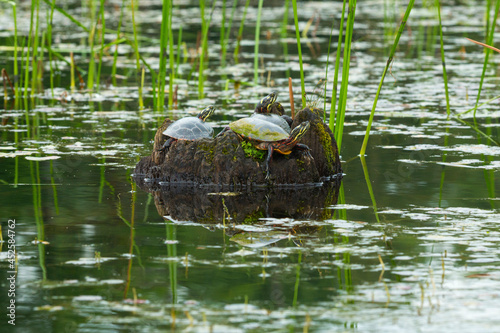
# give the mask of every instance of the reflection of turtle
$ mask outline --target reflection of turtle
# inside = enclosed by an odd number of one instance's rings
[[[310,148],[303,144],[298,143],[298,141],[307,131],[310,125],[308,121],[302,123],[293,129],[290,134],[275,124],[253,117],[248,118],[243,118],[230,124],[229,123],[229,128],[244,140],[247,140],[255,146],[255,148],[262,150],[267,150],[268,154],[266,160],[266,179],[269,179],[270,175],[269,170],[269,164],[274,151],[286,155],[290,154],[294,146],[298,149],[307,151],[308,156]]]
[[[176,121],[169,126],[162,134],[168,137],[168,138],[162,147],[159,151],[164,151],[168,150],[172,143],[178,140],[186,140],[191,141],[203,138],[211,138],[214,132],[212,127],[205,123],[206,119],[214,113],[215,107],[211,105],[207,107],[198,114],[197,117],[186,117]]]

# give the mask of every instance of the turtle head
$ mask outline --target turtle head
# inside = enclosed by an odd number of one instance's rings
[[[255,111],[257,113],[270,113],[271,110],[270,110],[273,105],[276,101],[277,97],[277,93],[273,91],[268,95],[261,100],[257,105]]]
[[[310,125],[309,121],[304,121],[306,122],[303,122],[297,126],[291,131],[290,136],[291,141],[298,141],[308,130],[310,126]]]
[[[215,106],[211,105],[207,107],[200,112],[197,117],[203,121],[207,121],[205,120],[210,117],[214,112],[215,110]]]

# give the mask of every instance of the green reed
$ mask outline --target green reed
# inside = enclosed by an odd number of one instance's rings
[[[485,58],[484,62],[477,95],[473,115],[473,121],[475,126],[477,126],[476,114],[477,108],[482,90],[483,85],[489,58],[491,51],[489,48],[486,48],[485,53]],[[487,24],[486,37],[486,44],[492,45],[493,41],[494,34],[497,20],[500,9],[500,0],[496,0],[495,12],[492,24],[490,29],[488,30],[489,26]],[[488,0],[486,10],[489,18],[490,2]]]
[[[169,92],[168,105],[170,108],[173,104],[174,91],[173,86],[175,80],[174,59],[174,41],[172,28],[173,6],[173,2],[172,2],[169,9],[170,9],[169,22],[168,21],[169,31],[169,37],[168,35],[169,43],[169,66],[170,70],[169,75]]]
[[[347,17],[345,38],[344,41],[343,65],[342,70],[342,78],[338,102],[338,108],[336,116],[335,129],[334,133],[339,151],[341,150],[343,131],[345,115],[347,103],[347,97],[349,76],[351,47],[352,43],[352,38],[356,6],[356,0],[349,0]]]
[[[238,2],[237,0],[233,0],[232,8],[231,11],[231,15],[226,29],[225,24],[225,5],[226,1],[224,0],[223,5],[224,3],[223,16],[221,24],[221,66],[225,66],[226,63],[227,47],[229,40],[231,30],[237,3]]]
[[[226,0],[222,0],[221,17],[220,34],[220,38],[221,58],[221,66],[224,67],[225,63],[225,52],[226,54],[225,47],[225,43],[226,31],[225,33],[226,25]]]
[[[372,206],[377,222],[380,223],[380,220],[378,214],[377,205],[374,194],[371,181],[370,180],[369,174],[367,166],[365,157],[364,155],[360,155],[360,159],[362,166],[363,171],[369,194],[372,202]]]
[[[181,51],[182,43],[182,24],[180,27],[179,25],[178,36],[177,46],[176,53],[177,51],[176,58],[175,74],[176,78],[179,74],[178,73],[180,62]]]
[[[233,55],[233,57],[236,63],[238,63],[238,59],[240,48],[240,44],[242,37],[243,32],[245,24],[245,20],[247,12],[248,7],[250,2],[250,0],[246,0],[246,1],[243,13],[242,20],[241,20],[238,34],[237,38],[237,42]]]
[[[283,51],[284,61],[286,65],[287,63],[286,70],[286,77],[290,78],[290,70],[288,65],[289,61],[288,48],[288,42],[286,41],[287,35],[288,16],[289,8],[289,0],[285,0],[284,11],[283,19],[281,25],[280,36],[283,41],[282,43],[283,47]]]
[[[258,7],[257,19],[255,33],[254,57],[254,84],[257,85],[258,83],[258,71],[259,51],[260,29],[261,16],[263,4],[263,0],[259,0]]]
[[[302,253],[299,249],[297,264],[296,267],[296,276],[294,289],[294,293],[292,305],[295,308],[297,305],[298,295],[300,279],[301,261],[302,257]],[[294,1],[296,0],[292,0]]]
[[[447,111],[447,116],[449,119],[450,113],[450,103],[449,98],[448,81],[446,69],[445,56],[443,34],[441,16],[439,0],[435,0],[435,5],[437,9],[438,17],[439,28],[440,40],[440,44],[441,56],[443,72],[443,77],[445,90],[445,94]]]
[[[117,86],[116,75],[117,71],[118,51],[118,44],[116,44],[113,56],[113,62],[111,71],[111,75],[112,81],[114,86]],[[123,21],[123,13],[125,5],[125,0],[122,0],[122,4],[120,10],[120,15],[117,28],[116,35],[116,40],[120,40],[121,29]],[[134,25],[134,31],[135,29],[135,23]]]
[[[135,21],[135,17],[136,3],[132,0],[131,1],[131,14],[133,31],[134,43],[133,41],[134,47],[134,51],[136,59],[136,81],[140,81],[139,79],[141,71],[140,66],[139,45],[136,25]],[[142,84],[139,84],[139,88],[138,92],[139,96],[139,108],[141,111],[144,107],[142,96],[143,91],[142,90]]]
[[[39,56],[39,51],[40,29],[40,22],[39,18],[40,16],[39,12],[40,8],[39,0],[36,0],[31,3],[35,6],[35,20],[36,24],[35,26],[33,44],[32,51],[32,68],[31,95],[33,95],[36,91],[39,86],[39,71],[40,69],[38,65],[40,59]]]
[[[53,71],[53,64],[52,43],[52,28],[54,9],[55,8],[51,7],[50,12],[47,12],[47,30],[46,34],[47,38],[47,47],[49,60],[50,74],[51,72],[50,79],[50,84],[51,94],[52,100],[54,97],[54,76],[52,75]],[[55,0],[52,1],[55,2]]]
[[[448,85],[448,81],[446,67],[444,46],[442,24],[441,17],[440,4],[439,0],[435,0],[435,6],[437,10],[438,18],[438,23],[440,39],[440,44],[441,56],[443,72],[443,77],[445,92],[446,104],[447,116],[448,120],[450,116],[450,106]],[[438,205],[440,208],[441,206],[445,176],[445,168],[444,166],[441,172],[440,185]],[[445,163],[447,159],[447,153],[448,152],[444,151],[442,157],[442,163]],[[447,134],[444,138],[444,147],[448,146],[449,137]],[[446,133],[449,133],[449,128],[450,127],[446,126]]]
[[[63,9],[55,4],[55,1],[51,2],[49,1],[51,0],[43,0],[50,8],[55,10],[57,11],[67,18],[86,32],[88,33],[91,31],[90,30]]]
[[[14,47],[14,62],[13,66],[14,76],[18,77],[19,73],[18,64],[18,39],[17,18],[16,7],[17,7],[15,2],[11,2],[12,7],[14,24],[14,41],[13,39]],[[19,81],[15,80],[14,84],[15,86],[14,90],[15,98],[15,102],[18,103],[19,95]],[[16,108],[18,108],[17,106],[16,104]]]
[[[405,14],[401,23],[390,53],[390,54],[383,72],[374,101],[372,109],[370,115],[365,135],[362,146],[360,151],[360,155],[365,155],[366,150],[368,142],[370,130],[371,128],[377,103],[385,77],[390,66],[393,60],[398,43],[403,31],[409,16],[414,4],[415,0],[409,0],[409,2]]]
[[[335,128],[335,117],[337,110],[337,96],[338,80],[338,76],[340,65],[340,57],[341,53],[342,39],[344,28],[344,21],[346,4],[346,0],[343,0],[343,5],[340,24],[339,31],[339,35],[338,39],[336,56],[334,77],[332,91],[331,105],[329,123],[329,127],[333,132]],[[332,27],[333,29],[333,22]]]
[[[88,39],[90,47],[89,61],[87,77],[87,88],[90,94],[93,90],[95,81],[95,49],[94,51],[95,43],[95,35],[99,19],[95,17],[95,0],[91,0],[89,3],[89,9],[91,18],[90,20],[92,29],[91,27]]]
[[[199,70],[198,95],[201,100],[204,96],[204,87],[205,75],[204,77],[205,62],[209,60],[207,59],[208,50],[208,32],[212,17],[213,10],[215,7],[216,0],[212,1],[212,8],[208,20],[206,19],[205,14],[205,0],[200,0],[200,12],[202,23],[202,28],[201,53],[199,56]]]
[[[24,76],[24,94],[25,104],[27,105],[28,94],[29,74],[29,63],[31,47],[33,32],[33,25],[34,13],[35,7],[33,2],[31,5],[30,26],[28,38],[27,50],[26,51],[25,64],[24,69],[25,67]]]
[[[166,56],[168,39],[170,35],[169,17],[170,13],[171,0],[163,0],[162,11],[162,21],[161,25],[159,65],[158,86],[158,91],[156,103],[156,111],[163,111],[165,99],[166,61]]]
[[[302,108],[306,108],[306,95],[304,77],[303,65],[301,48],[300,37],[300,33],[298,25],[298,20],[297,7],[296,0],[292,0],[292,2],[294,17],[295,29],[296,33],[297,45],[299,60],[300,71],[301,83],[301,92],[302,104]]]
[[[100,87],[100,81],[102,66],[102,61],[104,53],[105,31],[105,25],[104,4],[104,0],[101,0],[100,4],[99,15],[101,22],[100,46],[99,57],[99,61],[96,78],[96,85],[99,90]],[[135,30],[135,25],[134,28]]]
[[[333,34],[334,24],[333,25],[334,21],[332,18],[332,26],[331,28],[329,40],[327,52],[327,58],[325,68],[325,84],[323,94],[323,122],[327,121],[326,120],[326,94],[327,90],[328,74],[329,63],[330,55],[331,42]],[[339,36],[339,40],[341,40],[340,37],[340,33]],[[333,100],[332,98],[332,102],[333,104]],[[333,109],[333,108],[334,107],[330,108]]]

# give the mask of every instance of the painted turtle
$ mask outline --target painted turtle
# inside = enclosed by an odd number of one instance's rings
[[[291,130],[290,126],[293,121],[290,116],[283,115],[283,107],[276,101],[277,97],[277,93],[273,91],[268,95],[262,99],[260,101],[257,105],[252,116],[250,118],[258,119],[260,121],[266,121],[278,126],[281,128],[289,135]],[[226,132],[231,129],[230,126],[226,126],[216,137],[222,136]],[[279,115],[273,112],[274,108],[277,104],[282,111]]]
[[[270,122],[282,128],[285,132],[290,133],[291,129],[289,123],[281,116],[277,116],[279,115],[271,113],[267,114],[255,113],[250,117],[252,118],[256,118],[261,120]]]
[[[300,150],[305,150],[310,157],[309,150],[311,149],[305,144],[298,143],[298,140],[306,133],[310,126],[308,121],[301,123],[289,133],[288,133],[278,126],[272,123],[253,117],[243,118],[228,125],[239,137],[252,143],[255,148],[262,150],[267,150],[268,154],[266,160],[266,179],[270,178],[269,165],[274,151],[286,155],[290,154],[294,147]]]
[[[254,115],[264,115],[262,114],[271,115],[279,115],[279,117],[273,117],[273,119],[267,119],[273,122],[281,127],[285,127],[285,122],[288,126],[288,132],[290,132],[290,127],[292,122],[293,122],[292,118],[284,114],[285,112],[283,107],[277,100],[277,93],[273,91],[268,95],[261,100],[257,105],[254,111]]]
[[[206,119],[210,117],[215,112],[215,107],[211,105],[202,110],[196,117],[186,117],[178,120],[171,124],[162,134],[168,137],[168,138],[162,147],[159,151],[164,151],[168,150],[172,143],[178,140],[185,140],[192,141],[203,138],[211,138],[214,132],[212,127],[205,123]]]

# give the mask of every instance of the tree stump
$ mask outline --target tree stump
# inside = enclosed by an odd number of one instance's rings
[[[150,156],[142,158],[135,167],[134,174],[162,184],[183,184],[191,186],[214,186],[233,189],[253,187],[308,185],[318,184],[336,177],[340,177],[342,172],[336,142],[329,128],[323,122],[321,116],[322,110],[305,108],[296,115],[292,128],[304,121],[309,121],[311,125],[309,131],[298,141],[311,147],[310,156],[301,151],[294,149],[290,155],[283,155],[275,152],[270,163],[270,181],[266,180],[265,159],[267,152],[258,150],[246,144],[232,131],[227,131],[222,135],[213,139],[202,139],[194,141],[179,140],[172,144],[167,153],[159,151],[166,139],[162,132],[173,122],[167,118],[157,131],[155,136],[153,150]]]

